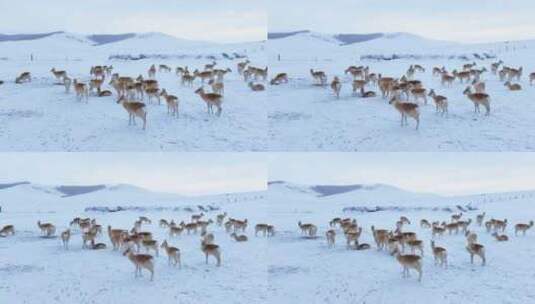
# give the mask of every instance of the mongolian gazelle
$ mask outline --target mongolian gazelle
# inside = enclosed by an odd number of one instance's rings
[[[59,71],[54,68],[53,67],[50,71],[52,72],[58,82],[58,83],[62,83],[64,81],[62,81],[67,75],[66,71],[63,70]]]
[[[434,257],[435,265],[439,265],[439,263],[441,267],[443,267],[447,268],[447,250],[444,248],[435,246],[435,242],[431,239],[431,246]]]
[[[128,256],[128,258],[135,266],[135,277],[140,276],[142,276],[142,268],[144,268],[148,270],[151,274],[151,278],[150,279],[152,282],[154,274],[154,269],[153,258],[151,255],[145,254],[134,254],[131,248],[128,248],[123,254],[124,256]]]
[[[397,260],[401,265],[403,268],[403,277],[405,278],[409,277],[409,269],[413,269],[418,272],[419,276],[418,277],[418,281],[421,281],[422,275],[422,264],[421,257],[417,255],[409,254],[405,255],[401,255],[399,248],[396,251],[395,255]]]
[[[221,266],[221,252],[220,254],[219,246],[215,244],[207,243],[203,240],[201,243],[201,250],[205,255],[205,259],[207,265],[208,263],[208,259],[209,255],[212,255],[217,261],[217,266]]]
[[[420,128],[419,127],[419,112],[418,105],[414,103],[406,102],[401,102],[398,97],[393,97],[390,101],[389,103],[393,105],[399,112],[401,115],[401,126],[406,125],[408,125],[407,118],[407,116],[409,116],[416,120],[416,129]]]
[[[161,245],[161,249],[162,247],[166,252],[168,257],[168,261],[169,265],[173,264],[175,267],[178,263],[179,268],[181,268],[180,250],[178,248],[169,246],[166,239]]]
[[[147,113],[145,109],[146,105],[144,103],[127,99],[125,96],[121,96],[118,100],[117,103],[122,105],[129,115],[129,125],[133,124],[134,125],[136,124],[135,119],[136,116],[140,118],[143,122],[143,130],[147,129],[146,128],[146,123]]]
[[[42,223],[39,221],[38,220],[37,224],[40,229],[42,234],[46,237],[52,237],[55,233],[56,229],[54,225],[50,223]]]
[[[61,238],[63,245],[65,249],[68,249],[68,244],[70,239],[71,233],[70,229],[67,229],[61,233]]]
[[[331,229],[327,231],[326,234],[327,243],[329,247],[334,247],[335,245],[335,240],[336,234],[335,230]]]
[[[441,95],[436,95],[435,90],[431,89],[428,95],[428,96],[432,97],[435,103],[436,107],[436,112],[441,114],[442,115],[447,115],[448,111],[448,102],[447,98]]]
[[[13,225],[7,225],[0,229],[0,237],[6,237],[8,235],[13,235],[15,234],[15,230]]]
[[[317,85],[321,85],[321,86],[325,85],[325,83],[327,79],[326,74],[322,71],[315,71],[312,69],[310,69],[311,76],[312,76]]]
[[[173,116],[179,117],[179,98],[174,95],[169,95],[164,88],[159,95],[165,98],[167,106],[167,113],[172,115]]]
[[[87,85],[87,84],[78,82],[77,79],[74,79],[73,82],[74,87],[78,101],[81,101],[85,99],[86,103],[88,102],[89,89]]]
[[[490,97],[488,94],[484,93],[472,93],[470,87],[467,87],[463,92],[474,104],[474,110],[477,114],[478,113],[480,112],[479,105],[483,105],[484,106],[486,110],[486,114],[484,115],[489,115],[490,113]]]
[[[470,255],[470,258],[472,265],[474,260],[474,255],[476,255],[480,257],[482,261],[482,265],[483,267],[486,263],[485,252],[484,246],[480,244],[473,242],[468,242],[466,248]]]
[[[529,224],[520,223],[515,225],[515,236],[517,235],[519,231],[523,233],[524,237],[525,235],[527,230],[528,230],[534,226],[534,221],[530,221]]]
[[[338,98],[340,97],[341,86],[341,83],[338,77],[336,75],[330,85],[337,99]]]
[[[223,96],[219,94],[211,93],[205,93],[204,89],[201,87],[194,92],[199,95],[206,104],[207,106],[207,110],[209,114],[212,113],[213,115],[213,107],[214,105],[217,109],[217,113],[215,115],[220,116],[222,111],[222,107],[221,107]]]

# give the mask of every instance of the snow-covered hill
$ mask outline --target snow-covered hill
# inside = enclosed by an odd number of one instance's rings
[[[323,196],[310,189],[318,189],[318,185],[299,185],[281,181],[270,183],[268,195],[269,212],[279,232],[277,236],[270,244],[270,280],[271,302],[282,303],[412,303],[421,304],[430,302],[437,303],[513,303],[530,302],[533,298],[534,280],[517,280],[521,277],[532,277],[535,269],[529,261],[535,258],[533,243],[535,239],[535,231],[530,230],[526,236],[514,236],[514,223],[527,223],[535,218],[533,203],[535,191],[471,195],[449,197],[410,192],[386,185],[365,185],[330,186],[322,185],[323,189],[338,189],[341,193]],[[371,225],[378,229],[395,229],[395,223],[403,214],[413,222],[402,230],[415,232],[424,245],[422,282],[418,283],[414,272],[409,279],[402,278],[400,264],[385,251],[378,251],[372,235]],[[435,237],[436,244],[448,250],[448,268],[444,269],[434,265],[433,256],[430,248],[431,230],[419,228],[420,219],[431,221],[449,221],[454,212],[462,212],[464,220],[472,219],[469,229],[478,234],[478,242],[486,247],[487,265],[482,267],[478,259],[471,266],[464,233]],[[354,218],[363,230],[358,242],[371,244],[371,250],[357,251],[347,249],[343,230],[335,227],[336,241],[334,248],[328,248],[324,233],[332,228],[328,223],[333,217]],[[497,242],[484,228],[475,224],[475,216],[484,212],[486,221],[491,218],[508,219],[509,225],[504,233],[511,239],[507,242]],[[298,221],[318,226],[317,238],[306,238],[299,232]],[[375,209],[365,212],[346,208],[352,206],[361,206],[371,202],[379,206],[392,206],[396,208]],[[458,209],[467,203],[471,203],[476,210]]]
[[[249,43],[231,44],[222,44],[204,41],[188,40],[157,32],[120,34],[116,35],[88,35],[65,32],[54,32],[46,34],[11,35],[11,39],[4,37],[0,42],[0,58],[17,59],[29,59],[32,55],[35,60],[95,59],[106,59],[112,55],[130,55],[137,56],[141,54],[150,55],[180,56],[189,55],[209,55],[213,53],[219,55],[223,52],[241,52],[248,47]],[[258,44],[252,41],[251,45]]]
[[[91,192],[91,186],[38,185],[26,183],[0,189],[0,227],[10,224],[15,226],[15,236],[0,237],[0,297],[4,303],[89,303],[100,302],[129,303],[137,301],[167,303],[210,303],[219,297],[232,298],[234,303],[259,302],[267,296],[267,279],[266,238],[252,238],[247,244],[237,243],[226,234],[222,228],[212,223],[209,227],[222,251],[222,266],[217,268],[211,256],[209,264],[205,264],[205,258],[199,247],[199,233],[185,233],[177,237],[170,237],[167,229],[159,227],[158,220],[163,219],[190,222],[192,214],[203,212],[206,220],[215,219],[215,215],[225,211],[237,218],[248,218],[251,223],[266,222],[265,206],[262,192],[255,192],[191,197],[175,194],[158,193],[130,185],[103,185]],[[155,272],[154,282],[150,282],[145,272],[143,278],[134,278],[134,265],[119,251],[112,250],[106,231],[95,240],[108,245],[106,250],[92,250],[82,248],[81,232],[75,227],[71,227],[71,237],[68,251],[63,248],[57,235],[69,227],[69,222],[76,216],[93,218],[106,229],[109,224],[114,228],[130,229],[136,219],[142,215],[152,218],[152,224],[143,224],[143,231],[151,231],[160,244],[165,240],[180,249],[182,268],[168,265],[166,252],[160,248],[159,256],[154,256]],[[37,221],[53,223],[56,227],[56,238],[42,238],[37,225]],[[65,196],[66,189],[79,195]]]
[[[0,226],[11,224],[15,226],[15,236],[0,237],[0,275],[6,279],[0,281],[0,293],[7,302],[48,303],[92,303],[114,299],[115,303],[150,302],[157,298],[159,303],[210,303],[228,299],[233,303],[428,303],[430,298],[435,303],[528,303],[532,300],[535,281],[521,278],[531,278],[535,270],[530,262],[535,258],[533,244],[535,233],[531,230],[524,236],[514,236],[512,225],[535,219],[534,191],[446,197],[408,191],[383,184],[323,185],[303,185],[282,181],[269,182],[268,191],[193,197],[152,192],[132,185],[70,186],[23,183],[0,189]],[[180,249],[182,268],[169,266],[165,252],[161,250],[159,256],[154,255],[155,277],[151,283],[145,271],[143,278],[134,278],[134,265],[118,251],[112,250],[106,232],[96,238],[109,246],[104,250],[83,249],[80,232],[74,227],[68,250],[63,249],[59,238],[42,238],[35,223],[39,220],[54,223],[59,233],[69,227],[69,222],[76,216],[95,218],[103,227],[129,229],[140,215],[151,217],[153,223],[142,225],[143,231],[151,231],[158,242],[166,240]],[[511,239],[507,242],[498,242],[482,228],[473,223],[468,228],[478,234],[478,242],[485,246],[488,265],[481,267],[478,260],[472,266],[465,248],[465,238],[462,233],[435,237],[437,244],[448,249],[448,269],[434,266],[428,243],[432,237],[429,230],[420,228],[419,220],[424,218],[430,221],[449,221],[453,212],[463,212],[463,219],[475,219],[475,215],[485,212],[487,218],[507,219],[510,223],[505,232]],[[167,230],[158,225],[159,219],[190,222],[191,214],[202,212],[208,220],[223,212],[234,218],[248,219],[249,227],[243,233],[249,237],[247,242],[234,242],[222,227],[212,224],[208,228],[223,252],[222,267],[216,267],[211,257],[208,265],[199,247],[199,235],[193,233],[170,237]],[[413,223],[403,226],[404,231],[414,231],[424,243],[423,278],[421,284],[413,277],[403,280],[398,262],[386,252],[377,250],[370,229],[371,225],[381,229],[392,229],[401,215],[407,216]],[[363,229],[359,242],[372,244],[370,251],[347,250],[343,232],[336,227],[336,243],[333,249],[327,246],[324,236],[332,217],[353,217]],[[384,206],[395,206],[399,208],[366,212],[344,209],[369,201]],[[275,225],[276,235],[268,239],[254,234],[254,226],[257,222]],[[318,235],[314,238],[303,237],[297,225],[298,221],[318,225]],[[470,201],[477,210],[460,210],[456,206]],[[436,206],[451,206],[452,209],[432,208]],[[106,209],[95,206],[123,208]]]

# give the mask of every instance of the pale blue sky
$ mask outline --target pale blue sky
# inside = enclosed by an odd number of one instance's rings
[[[267,168],[267,160],[265,155],[252,153],[0,153],[0,183],[24,181],[47,185],[71,184],[75,185],[100,184],[116,184],[123,183],[135,185],[155,191],[195,195],[265,190],[266,186]]]
[[[328,1],[320,0],[273,0],[267,2],[269,10],[269,31],[282,31],[308,29],[319,32],[334,33],[408,32],[425,36],[429,38],[466,42],[484,42],[535,38],[535,0],[403,0],[332,0]]]
[[[265,8],[260,1],[238,0],[148,0],[113,1],[105,0],[78,1],[66,0],[26,0],[24,1],[0,1],[0,33],[29,33],[55,31],[62,30],[80,33],[113,33],[136,32],[162,32],[185,39],[225,42],[257,41],[266,39],[266,31],[267,17]]]
[[[446,195],[469,194],[523,190],[535,190],[535,153],[274,153],[270,155],[269,180],[285,180],[302,184],[370,184],[379,183],[388,184],[415,191],[436,193]]]

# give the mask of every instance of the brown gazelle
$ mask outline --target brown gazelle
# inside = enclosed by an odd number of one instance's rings
[[[301,231],[301,233],[309,237],[315,237],[315,235],[317,231],[317,227],[313,224],[308,223],[304,224],[301,223],[299,220],[298,225]]]
[[[253,82],[249,82],[248,84],[249,88],[253,91],[264,91],[265,89],[264,85],[262,84],[254,84]]]
[[[9,235],[14,235],[15,233],[14,226],[12,225],[6,225],[1,229],[0,230],[0,237],[5,237]]]
[[[401,102],[397,97],[393,97],[390,101],[389,103],[393,105],[398,112],[400,113],[401,117],[401,126],[408,125],[407,118],[409,116],[413,118],[416,122],[416,129],[420,128],[419,127],[419,109],[417,104],[408,102]]]
[[[52,237],[55,233],[56,229],[54,225],[50,223],[42,223],[39,221],[38,220],[37,224],[40,229],[42,234],[46,237]]]
[[[434,257],[435,265],[441,264],[439,265],[446,268],[447,268],[447,250],[444,248],[435,246],[435,242],[431,239],[431,246]]]
[[[58,83],[62,83],[64,78],[68,75],[67,74],[66,71],[62,70],[59,70],[59,71],[54,68],[53,67],[50,71],[52,72],[58,82]]]
[[[218,245],[214,244],[208,244],[203,241],[201,243],[201,250],[205,255],[205,261],[207,265],[208,263],[208,259],[209,255],[211,255],[215,258],[217,262],[217,266],[221,266],[221,253]]]
[[[371,227],[373,235],[375,241],[377,246],[377,250],[381,250],[386,248],[388,244],[389,237],[389,233],[387,230],[383,229],[377,229],[372,225]]]
[[[417,255],[410,254],[404,255],[401,254],[398,247],[395,254],[397,260],[403,268],[403,277],[405,278],[409,277],[409,269],[413,269],[418,272],[419,276],[418,277],[418,281],[421,281],[422,277],[423,270],[422,269],[422,264],[421,257]]]
[[[325,83],[327,79],[326,74],[322,71],[315,71],[312,69],[310,69],[311,76],[312,76],[317,85],[321,85],[321,86],[325,85]]]
[[[136,116],[140,118],[143,122],[143,130],[147,129],[146,128],[146,123],[147,113],[145,109],[146,106],[145,103],[140,102],[133,100],[128,100],[125,96],[122,96],[118,99],[117,103],[122,105],[129,115],[129,125],[134,124],[132,125],[136,125],[135,118]]]
[[[167,106],[167,113],[172,115],[173,116],[179,117],[179,98],[174,95],[169,95],[164,88],[162,90],[159,96],[163,96],[166,102]]]
[[[333,80],[330,85],[330,86],[334,93],[337,99],[338,98],[340,97],[341,83],[338,77],[336,75]]]
[[[519,231],[523,233],[524,237],[525,235],[527,230],[528,230],[534,226],[534,221],[530,221],[529,224],[521,223],[515,225],[515,235],[517,235]]]
[[[447,98],[441,95],[436,95],[435,90],[431,89],[428,95],[428,96],[432,97],[435,103],[436,107],[436,112],[441,114],[442,115],[447,115],[448,111],[448,102]]]
[[[144,268],[148,270],[151,274],[151,276],[150,280],[152,281],[154,276],[154,269],[153,258],[151,255],[145,254],[134,254],[131,248],[129,248],[122,254],[129,257],[128,258],[135,266],[135,277],[142,276],[142,268]]]
[[[24,82],[31,82],[31,76],[30,72],[23,72],[15,79],[15,83],[20,84]]]
[[[72,83],[72,79],[67,76],[66,76],[64,77],[63,78],[63,83],[65,88],[65,92],[68,93],[70,92],[70,88]]]
[[[234,238],[235,241],[239,242],[243,242],[248,241],[248,239],[246,235],[238,235],[235,233],[231,233],[230,237]]]
[[[88,100],[89,90],[87,84],[78,82],[77,79],[74,79],[73,81],[74,89],[76,93],[76,96],[79,102],[80,101],[85,100],[87,104]]]
[[[179,268],[181,268],[181,260],[180,251],[178,248],[169,246],[166,239],[161,245],[161,249],[162,248],[165,250],[168,257],[168,261],[169,265],[173,264],[175,267],[178,263]]]
[[[474,260],[474,256],[476,255],[480,257],[482,261],[482,265],[483,267],[486,263],[485,250],[483,245],[476,243],[471,243],[469,242],[466,247],[466,248],[470,255],[470,258],[472,265]]]
[[[484,115],[489,115],[490,113],[490,97],[488,94],[484,93],[472,93],[470,87],[467,87],[463,92],[474,104],[474,111],[477,113],[481,112],[480,111],[479,106],[482,105],[484,106],[486,110],[486,114]]]
[[[451,86],[453,83],[455,79],[455,77],[450,75],[447,73],[442,73],[441,78],[441,83],[442,85],[446,85]]]
[[[221,107],[223,100],[223,96],[219,94],[213,93],[205,93],[204,89],[201,87],[194,92],[199,95],[206,104],[207,106],[207,112],[213,114],[213,106],[217,107],[217,111],[216,116],[220,116],[222,111],[222,107]]]
[[[67,229],[61,233],[61,237],[62,243],[65,249],[68,249],[68,244],[70,239],[71,233],[70,229]]]
[[[335,230],[331,229],[326,232],[326,237],[327,243],[329,247],[333,247],[335,246],[335,242],[336,234]]]
[[[284,83],[288,83],[288,75],[285,73],[280,73],[276,75],[270,82],[271,85],[278,85]],[[534,74],[535,76],[535,73]]]
[[[271,226],[272,225],[264,224],[259,224],[255,225],[255,236],[257,236],[258,232],[262,232],[263,236],[269,236],[269,229]]]
[[[508,81],[504,83],[504,87],[505,86],[511,91],[517,91],[522,90],[522,89],[521,85],[516,83],[512,83],[509,81]]]
[[[87,243],[88,242],[90,242],[91,245],[94,245],[96,236],[96,232],[92,231],[87,231],[82,234],[82,239],[83,243],[82,248],[88,248]]]
[[[508,236],[504,234],[499,234],[496,232],[495,231],[492,235],[496,240],[500,242],[507,241],[509,240]]]

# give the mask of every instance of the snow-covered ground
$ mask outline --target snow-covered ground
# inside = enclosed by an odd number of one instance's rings
[[[535,218],[535,212],[531,205],[535,195],[533,191],[450,197],[410,192],[386,185],[368,185],[345,187],[328,186],[314,187],[279,181],[270,183],[267,192],[262,192],[192,197],[155,193],[127,185],[67,189],[33,184],[23,184],[0,187],[0,225],[15,224],[16,235],[0,239],[0,294],[3,300],[12,303],[99,303],[104,302],[129,303],[133,301],[171,303],[428,303],[529,303],[535,300],[535,268],[531,262],[535,256],[535,230],[529,230],[526,236],[514,236],[513,225],[520,222],[526,223]],[[146,273],[143,278],[134,278],[134,268],[130,261],[119,252],[109,249],[98,251],[83,249],[79,232],[75,231],[68,250],[63,250],[59,238],[47,239],[41,237],[36,224],[38,220],[55,223],[58,233],[67,228],[70,220],[77,216],[94,218],[105,227],[130,228],[141,214],[153,219],[152,225],[143,225],[143,230],[151,231],[160,242],[166,239],[181,249],[183,269],[169,267],[163,250],[156,258],[154,282],[150,282]],[[463,217],[474,219],[476,214],[486,212],[487,218],[507,218],[510,223],[505,233],[509,235],[511,241],[499,243],[474,223],[469,227],[479,235],[479,242],[486,247],[487,266],[471,265],[462,234],[436,238],[437,244],[448,249],[449,268],[434,267],[429,247],[431,232],[418,226],[419,219],[448,220],[453,212],[460,212],[457,206],[465,210]],[[192,212],[199,213],[204,208],[209,219],[224,211],[234,218],[247,218],[250,224],[247,230],[248,242],[236,243],[219,227],[213,224],[209,228],[223,252],[222,267],[216,267],[211,259],[207,266],[199,247],[199,234],[169,238],[165,229],[158,227],[157,221],[162,218],[188,221]],[[417,282],[414,273],[410,279],[401,278],[401,268],[393,257],[376,249],[370,230],[371,225],[385,229],[394,229],[394,223],[403,214],[414,222],[403,229],[416,232],[425,243],[422,282]],[[342,231],[338,230],[336,248],[328,248],[324,236],[332,217],[353,217],[364,230],[359,242],[372,244],[372,249],[365,251],[347,250]],[[303,239],[297,226],[299,220],[316,224],[319,229],[317,239]],[[273,238],[254,237],[254,223],[273,223],[277,232]],[[395,210],[371,212],[342,211],[358,207],[377,208],[395,206]],[[139,208],[115,212],[100,212],[91,207],[114,207],[118,206]],[[111,245],[105,232],[97,241]]]
[[[532,303],[535,299],[535,266],[531,262],[535,257],[535,230],[530,230],[526,236],[514,236],[514,224],[521,222],[526,223],[535,218],[535,210],[532,205],[535,192],[491,194],[457,197],[443,197],[426,194],[410,193],[383,185],[377,185],[342,193],[322,196],[306,186],[283,183],[270,184],[268,196],[269,214],[278,231],[277,236],[269,243],[269,276],[270,300],[274,303],[504,303]],[[475,220],[476,214],[486,212],[486,221],[492,217],[500,219],[507,218],[509,222],[506,233],[511,239],[507,242],[499,243],[481,227],[472,222],[469,228],[478,234],[479,242],[486,247],[487,265],[482,268],[476,257],[476,264],[471,265],[464,234],[446,236],[436,238],[437,246],[444,246],[448,251],[449,268],[445,269],[435,266],[430,248],[431,231],[419,227],[420,219],[448,221],[452,213],[441,209],[449,208],[454,212],[461,212],[455,206],[470,204],[478,210],[464,212],[463,218]],[[403,230],[416,232],[419,239],[424,240],[423,277],[421,284],[417,280],[417,276],[414,272],[409,279],[402,279],[401,267],[395,259],[385,252],[377,251],[371,232],[371,224],[378,229],[395,229],[395,223],[403,214],[413,222]],[[347,250],[342,230],[337,229],[336,248],[328,248],[325,238],[325,232],[329,228],[329,221],[335,217],[349,217],[357,219],[358,225],[364,228],[359,242],[372,244],[370,251]],[[404,210],[362,213],[342,212],[345,207],[355,207],[396,206]],[[301,237],[297,224],[299,220],[305,223],[312,223],[318,226],[318,239],[309,239]],[[418,207],[425,208],[418,211],[410,209]],[[433,211],[434,206],[440,209]]]
[[[122,41],[96,46],[84,36],[66,33],[62,33],[35,40],[0,43],[0,78],[4,83],[0,88],[0,150],[5,151],[252,151],[265,150],[267,122],[265,106],[267,97],[265,92],[252,92],[236,70],[236,63],[245,59],[223,59],[224,53],[233,57],[235,53],[248,57],[253,65],[261,67],[267,64],[263,43],[249,43],[222,45],[185,41],[155,33],[140,35]],[[148,115],[147,130],[142,132],[139,121],[137,126],[128,126],[128,115],[121,105],[116,104],[117,96],[103,97],[90,96],[88,104],[77,102],[74,93],[66,94],[63,86],[57,85],[50,69],[66,70],[70,77],[85,81],[90,79],[89,70],[92,65],[113,65],[114,71],[123,76],[136,77],[141,74],[147,77],[147,71],[152,63],[168,65],[174,69],[171,73],[157,73],[156,77],[161,87],[179,98],[180,119],[169,117],[163,98],[161,105],[147,103]],[[206,105],[194,91],[202,85],[198,78],[192,87],[182,87],[174,71],[176,66],[188,66],[191,71],[196,69],[202,70],[212,56],[218,60],[218,68],[231,68],[233,72],[225,76],[225,91],[221,118],[209,116],[206,111]],[[110,56],[123,55],[137,56],[142,55],[162,55],[163,59],[148,59],[127,61],[109,59]],[[32,72],[32,83],[14,84],[15,77],[23,71]],[[106,82],[105,89],[113,90]],[[32,54],[35,60],[28,60]]]
[[[140,302],[151,303],[264,303],[267,298],[267,239],[253,236],[254,228],[248,227],[249,242],[238,243],[231,239],[222,228],[213,224],[209,227],[222,251],[222,267],[216,267],[213,258],[207,266],[200,248],[200,235],[194,234],[169,238],[166,229],[158,227],[158,221],[162,218],[189,222],[192,212],[184,208],[190,208],[196,213],[202,212],[197,207],[219,209],[205,213],[208,218],[215,219],[215,215],[225,211],[236,218],[247,218],[251,224],[268,220],[263,193],[246,193],[198,197],[185,197],[172,194],[154,193],[126,185],[110,186],[94,192],[66,197],[53,187],[25,184],[0,190],[0,200],[2,208],[0,215],[0,225],[13,224],[16,230],[16,235],[0,239],[0,298],[2,303],[124,303]],[[70,221],[77,216],[94,218],[105,227],[130,229],[141,214],[152,218],[152,225],[143,225],[143,230],[152,232],[160,244],[164,239],[181,250],[182,268],[168,266],[165,252],[161,248],[159,257],[155,257],[155,280],[150,283],[148,273],[144,272],[142,278],[134,279],[134,265],[119,251],[113,251],[106,232],[96,240],[108,244],[108,250],[83,250],[80,232],[73,230],[68,251],[63,249],[59,238],[41,238],[36,222],[40,220],[57,225],[57,234],[68,228]],[[83,210],[97,206],[107,207],[132,206],[146,209],[142,211],[125,211],[110,213]]]
[[[270,87],[268,108],[269,140],[269,150],[288,151],[532,151],[535,147],[535,133],[527,131],[535,129],[531,113],[535,111],[535,87],[529,85],[528,74],[535,71],[535,41],[470,45],[431,40],[412,35],[399,33],[364,42],[342,45],[330,36],[316,33],[303,33],[284,38],[269,40],[267,46],[271,74],[287,72],[290,79],[289,84]],[[447,118],[437,115],[431,97],[427,105],[420,106],[420,130],[414,131],[414,121],[409,121],[409,127],[400,128],[398,112],[381,97],[363,99],[352,95],[351,78],[343,72],[350,65],[369,66],[371,72],[397,78],[401,77],[411,64],[422,64],[426,69],[426,73],[417,73],[414,78],[421,80],[425,87],[447,97],[449,102],[449,114]],[[488,93],[491,97],[491,116],[475,115],[473,104],[462,93],[467,86],[456,81],[452,88],[441,86],[439,77],[433,77],[431,71],[434,66],[444,66],[450,71],[462,68],[463,64],[474,61],[489,71],[483,75]],[[502,59],[506,65],[516,67],[523,66],[524,74],[520,82],[524,90],[511,93],[490,71],[490,63]],[[329,86],[324,87],[312,86],[310,68],[326,71],[329,84],[335,75],[342,79],[341,97],[337,100]],[[422,59],[404,59],[385,61],[360,60],[363,55],[379,55],[389,57],[393,55],[419,55]],[[481,60],[473,59],[473,53],[495,55],[496,59]],[[368,85],[366,89],[379,92],[377,87]],[[466,56],[470,61],[462,60],[460,56]]]

